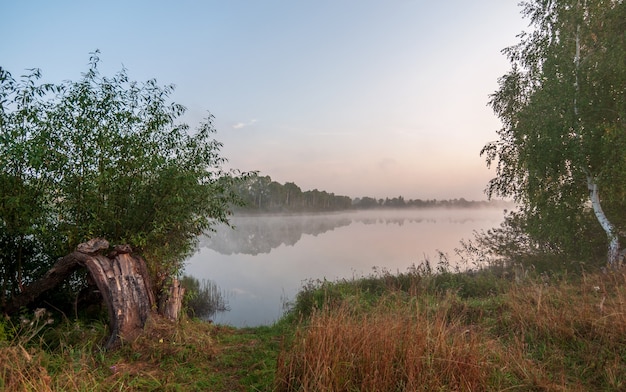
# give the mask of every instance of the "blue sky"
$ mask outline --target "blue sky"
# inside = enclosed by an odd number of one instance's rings
[[[101,73],[111,75],[125,66],[131,78],[138,81],[156,78],[160,84],[176,84],[173,100],[189,108],[185,120],[192,128],[209,112],[215,116],[216,138],[225,144],[222,151],[230,166],[246,171],[255,169],[279,182],[295,182],[304,190],[317,189],[355,197],[455,198],[484,199],[483,191],[493,174],[478,153],[485,143],[495,139],[500,123],[487,105],[488,95],[497,89],[497,79],[510,68],[500,50],[519,41],[515,36],[527,27],[516,0],[376,0],[314,0],[98,1],[0,1],[0,36],[0,65],[17,77],[32,66],[41,68],[46,81],[76,80],[86,70],[90,51],[101,50]]]

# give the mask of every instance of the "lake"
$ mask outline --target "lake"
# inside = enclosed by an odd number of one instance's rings
[[[311,279],[335,279],[359,277],[372,273],[374,267],[394,272],[404,272],[413,265],[417,265],[427,259],[436,264],[440,251],[450,255],[451,260],[462,239],[471,239],[475,230],[485,230],[500,225],[505,211],[501,208],[455,209],[434,208],[428,209],[369,210],[323,214],[289,215],[234,216],[231,221],[235,229],[220,225],[211,236],[201,238],[198,251],[187,263],[185,273],[198,279],[212,281],[224,292],[231,310],[215,315],[214,322],[241,327],[273,324],[282,314],[284,300],[293,300],[304,282]]]

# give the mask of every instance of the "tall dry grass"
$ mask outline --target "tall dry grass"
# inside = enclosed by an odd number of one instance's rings
[[[49,391],[51,379],[46,370],[42,365],[40,361],[35,359],[20,345],[0,348],[0,390],[13,391]]]
[[[276,383],[278,391],[429,391],[433,390],[472,391],[529,390],[553,391],[626,390],[626,274],[623,270],[565,279],[553,280],[540,277],[513,285],[505,293],[479,298],[462,298],[452,289],[445,295],[423,292],[417,297],[391,291],[374,304],[364,308],[358,298],[345,298],[339,305],[335,302],[312,312],[311,316],[300,324],[293,340],[287,343],[279,356]]]
[[[515,286],[505,295],[509,310],[499,318],[497,331],[500,338],[509,349],[505,358],[517,375],[528,384],[551,390],[602,390],[617,391],[626,390],[626,269],[582,276],[574,281],[542,282]]]
[[[90,353],[76,353],[72,356],[68,353],[64,354],[61,359],[49,355],[45,350],[34,348],[27,349],[18,344],[16,345],[0,347],[0,391],[31,392],[64,391],[80,391],[95,390],[99,384],[98,375],[93,372],[95,362]]]
[[[343,304],[338,308],[315,311],[306,326],[298,331],[291,347],[280,355],[278,361],[277,389],[281,391],[350,391],[459,390],[478,390],[490,382],[492,362],[487,353],[482,348],[486,343],[480,341],[480,335],[449,313],[449,308],[442,306],[432,312],[415,301],[409,304],[398,302],[391,305],[387,303],[364,312],[360,312],[349,304]]]
[[[14,392],[83,391],[116,390],[121,391],[168,390],[187,390],[199,378],[194,373],[211,370],[216,351],[213,340],[215,327],[207,323],[181,321],[180,323],[172,323],[155,316],[147,324],[142,335],[133,341],[124,342],[116,351],[105,352],[100,343],[105,341],[107,333],[99,328],[87,327],[77,324],[69,323],[50,328],[44,335],[30,335],[31,328],[22,329],[11,341],[0,341],[0,391]]]

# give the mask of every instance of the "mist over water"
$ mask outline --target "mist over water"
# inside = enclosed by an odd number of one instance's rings
[[[282,315],[283,300],[292,300],[304,282],[310,279],[336,279],[358,277],[370,274],[374,267],[401,272],[428,259],[436,262],[440,251],[452,255],[462,239],[471,239],[475,230],[485,230],[500,225],[505,214],[502,208],[456,209],[427,209],[369,210],[327,214],[236,216],[231,219],[235,229],[220,225],[211,236],[201,238],[199,251],[189,261],[185,273],[201,279],[213,280],[225,293],[231,310],[217,315],[213,321],[240,327],[271,324]]]

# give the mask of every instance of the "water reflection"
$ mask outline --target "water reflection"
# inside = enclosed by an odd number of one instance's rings
[[[245,217],[235,217],[230,220],[235,229],[225,226],[221,226],[209,237],[203,236],[200,241],[200,247],[206,247],[214,250],[224,255],[239,254],[257,255],[263,253],[269,253],[274,249],[282,245],[293,246],[305,235],[311,235],[316,236],[339,227],[346,226],[352,223],[351,219],[344,214],[340,215],[325,214],[327,215],[265,215]]]
[[[229,295],[228,301],[231,310],[218,315],[214,321],[237,326],[250,326],[270,324],[278,319],[282,313],[282,299],[293,299],[304,281],[311,279],[326,279],[331,280],[369,275],[373,267],[381,267],[391,271],[405,271],[413,264],[418,264],[429,257],[433,261],[440,251],[452,255],[460,240],[470,238],[474,230],[488,229],[499,225],[503,218],[503,209],[449,210],[441,209],[364,211],[316,215],[233,217],[232,222],[237,229],[222,226],[210,237],[202,237],[199,251],[191,258],[185,272],[195,278],[212,280]]]
[[[330,214],[288,215],[268,215],[238,216],[230,219],[234,229],[225,225],[217,227],[216,231],[209,236],[201,236],[199,248],[208,248],[224,255],[242,254],[253,255],[268,253],[282,245],[293,246],[305,235],[315,236],[355,223],[361,223],[367,225],[392,225],[403,226],[407,223],[427,223],[448,222],[462,225],[476,220],[475,210],[471,210],[471,215],[463,214],[463,210],[430,209],[426,210],[404,210],[361,211]],[[481,209],[491,213],[492,210]],[[431,216],[434,211],[437,215]]]

